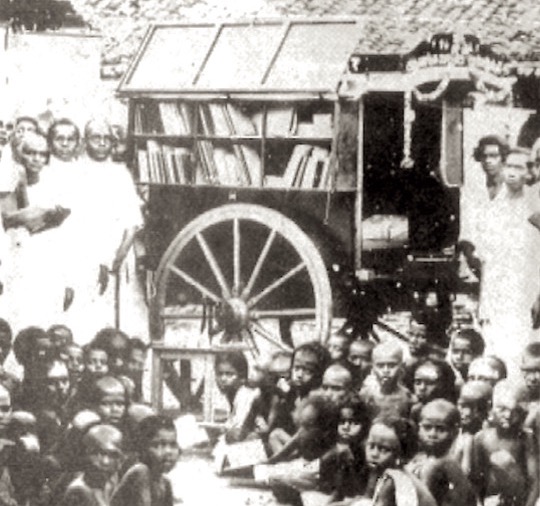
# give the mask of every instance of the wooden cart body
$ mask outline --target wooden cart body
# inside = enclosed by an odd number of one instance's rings
[[[274,338],[257,326],[257,318],[266,316],[286,322],[299,319],[316,320],[313,337],[323,340],[329,335],[333,315],[355,320],[363,330],[380,310],[401,299],[410,302],[413,293],[433,290],[447,294],[457,286],[456,246],[460,227],[460,188],[463,183],[463,111],[475,83],[471,69],[491,60],[493,67],[483,71],[496,81],[487,83],[502,91],[509,81],[497,73],[495,56],[482,54],[476,39],[436,39],[409,55],[357,55],[354,49],[363,32],[359,19],[335,19],[240,21],[211,24],[158,25],[151,27],[119,89],[120,96],[129,98],[129,161],[147,197],[146,267],[156,275],[153,280],[151,334],[156,348],[171,352],[164,340],[168,321],[189,316],[192,299],[201,307],[192,314],[205,320],[211,335],[213,322],[233,343],[246,328],[285,348],[293,344],[289,336]],[[243,131],[242,118],[248,117],[256,127]],[[203,348],[215,352],[216,343],[210,339]],[[253,152],[257,157],[257,173],[252,171]],[[266,248],[273,249],[274,258],[268,262]],[[311,158],[323,152],[317,165]],[[300,158],[301,145],[308,154]],[[187,343],[176,346],[186,352]],[[301,162],[292,163],[296,152]],[[259,261],[270,265],[259,269]]]

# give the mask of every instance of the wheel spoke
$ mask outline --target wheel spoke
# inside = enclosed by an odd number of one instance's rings
[[[207,297],[217,303],[221,302],[221,298],[208,289],[184,271],[173,265],[170,265],[169,268],[172,272],[182,279],[187,283],[199,291],[202,295]]]
[[[242,293],[242,298],[248,298],[258,277],[259,273],[271,247],[276,234],[276,229],[272,229],[263,247],[255,265],[252,272],[249,280],[245,288]]]
[[[268,318],[297,317],[311,317],[316,316],[316,308],[291,308],[289,309],[256,310],[250,311],[250,316],[255,319]]]
[[[208,244],[204,238],[201,233],[197,233],[196,238],[214,275],[221,289],[223,297],[229,298],[231,296],[230,291],[228,287],[222,272]]]
[[[290,270],[285,274],[269,285],[257,295],[252,298],[248,301],[248,307],[252,307],[256,305],[259,301],[268,295],[282,285],[289,279],[306,267],[305,262],[300,262],[297,266]]]
[[[237,295],[238,294],[240,283],[240,234],[239,219],[235,218],[233,221],[233,270],[234,282],[233,289]]]
[[[258,322],[252,322],[251,326],[251,330],[272,344],[281,349],[288,352],[292,352],[293,350],[280,341],[280,339],[276,337],[270,332],[262,325]]]

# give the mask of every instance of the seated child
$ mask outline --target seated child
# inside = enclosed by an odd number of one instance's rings
[[[482,335],[472,328],[459,328],[451,334],[448,355],[448,361],[453,368],[456,375],[456,383],[459,388],[467,380],[469,367],[472,361],[482,355],[484,351],[485,345]]]
[[[89,393],[87,408],[96,412],[100,417],[103,423],[112,425],[124,430],[126,414],[129,404],[127,393],[123,383],[117,378],[113,376],[104,376],[95,380],[91,386]]]
[[[487,419],[489,411],[491,407],[492,388],[484,382],[476,381],[464,383],[461,389],[457,404],[457,406],[460,416],[460,426],[459,433],[452,448],[451,453],[452,457],[459,463],[466,476],[470,477],[472,468],[472,451],[474,435],[481,430]]]
[[[366,408],[361,400],[353,395],[343,402],[339,411],[339,420],[337,430],[338,439],[336,449],[339,459],[332,494],[332,501],[342,500],[346,497],[354,497],[360,494],[363,490],[365,474],[364,441],[369,425]]]
[[[255,424],[257,434],[266,441],[270,432],[276,428],[280,423],[279,418],[281,414],[280,405],[290,390],[291,353],[284,351],[277,351],[271,357],[268,363],[256,364],[254,372],[253,386],[258,388],[259,393],[257,402]]]
[[[412,404],[412,394],[400,383],[403,361],[403,352],[400,345],[392,341],[386,341],[376,346],[373,351],[373,365],[372,376],[375,381],[366,381],[359,395],[367,406],[372,420],[378,415],[391,415],[408,417]]]
[[[85,461],[84,472],[72,481],[67,488],[59,504],[61,506],[104,506],[109,505],[118,480],[117,473],[120,466],[122,455],[122,434],[116,427],[105,424],[100,424],[91,427],[83,438]]]
[[[526,346],[522,354],[521,369],[525,384],[525,402],[527,410],[527,416],[523,427],[531,430],[535,430],[536,421],[540,418],[540,341],[533,341]]]
[[[413,425],[406,418],[392,417],[378,417],[373,421],[367,437],[365,448],[366,473],[364,486],[360,498],[353,502],[353,506],[394,506],[400,503],[400,498],[407,497],[414,504],[421,506],[435,506],[436,502],[425,486],[415,477],[402,469],[404,463],[410,456],[414,450],[416,437]]]
[[[346,399],[352,394],[352,375],[348,368],[338,363],[334,363],[326,369],[323,375],[321,388],[321,392],[325,395],[337,406],[341,406]]]
[[[372,353],[375,345],[372,341],[365,339],[356,339],[350,344],[348,358],[348,365],[353,376],[353,387],[359,392],[365,379],[371,371],[372,363]]]
[[[274,415],[279,421],[276,428],[269,434],[269,446],[274,459],[278,462],[281,457],[294,451],[294,444],[291,440],[297,429],[297,425],[293,419],[293,413],[302,401],[308,396],[310,392],[318,388],[321,384],[323,374],[330,362],[329,352],[318,342],[309,342],[299,346],[293,351],[289,390],[284,394],[275,407],[279,412]]]
[[[270,484],[279,500],[289,495],[295,496],[295,492],[309,490],[326,490],[333,485],[336,470],[334,449],[337,441],[338,411],[337,407],[326,397],[314,392],[302,401],[298,409],[298,429],[295,435],[296,447],[298,451],[297,457],[285,462],[255,466],[254,471],[255,480]]]
[[[413,367],[411,371],[413,375],[413,392],[416,402],[413,406],[411,412],[411,419],[417,423],[418,421],[420,412],[423,406],[432,400],[442,398],[454,402],[456,397],[455,386],[455,376],[449,364],[440,360],[428,358],[420,361]]]
[[[341,334],[332,334],[328,339],[326,343],[326,347],[329,353],[330,357],[331,363],[341,363],[346,362],[349,350],[350,341],[348,336]]]
[[[148,346],[141,340],[137,338],[131,338],[129,341],[126,366],[125,371],[126,375],[134,382],[134,394],[132,400],[138,402],[142,401],[142,386],[143,376],[148,350]]]
[[[225,425],[224,439],[226,443],[233,443],[245,440],[249,435],[254,433],[255,428],[256,404],[258,394],[256,390],[245,385],[248,375],[248,364],[243,352],[218,353],[215,360],[215,376],[218,389],[226,398],[229,404],[230,412]]]
[[[419,361],[428,357],[430,349],[428,338],[428,329],[425,315],[422,313],[416,313],[411,317],[408,334],[409,343],[408,344],[409,357],[404,361],[404,374],[403,381],[406,387],[412,390],[412,375],[410,369]]]
[[[138,428],[138,436],[135,441],[138,447],[140,462],[134,464],[124,475],[113,494],[111,501],[111,506],[135,506],[139,505],[158,506],[173,506],[173,495],[170,481],[165,475],[175,467],[180,453],[178,447],[176,429],[172,419],[159,415],[151,415],[141,421]]]
[[[491,355],[477,357],[471,363],[468,371],[467,380],[472,381],[483,381],[494,387],[496,383],[507,377],[507,371],[505,363],[499,358]]]
[[[476,486],[480,500],[495,504],[516,506],[520,505],[533,506],[539,497],[538,458],[537,447],[534,443],[532,435],[523,430],[522,426],[525,418],[525,412],[520,404],[522,390],[508,380],[502,380],[494,387],[491,426],[482,430],[475,435],[473,445],[473,463],[472,478]]]
[[[458,432],[459,418],[459,413],[456,407],[448,401],[441,399],[436,399],[425,405],[421,410],[418,434],[419,450],[405,467],[425,484],[439,505],[465,505],[476,506],[476,497],[473,489],[467,478],[456,461],[452,459],[451,449]]]
[[[128,360],[129,342],[129,338],[123,331],[116,329],[107,327],[99,331],[91,342],[93,346],[103,349],[107,353],[108,361],[108,372],[114,375],[121,376],[126,374],[126,364]]]
[[[66,362],[69,374],[70,384],[70,392],[73,396],[77,390],[79,383],[81,380],[84,369],[84,355],[83,348],[76,344],[69,344],[65,346],[63,354],[66,356]]]

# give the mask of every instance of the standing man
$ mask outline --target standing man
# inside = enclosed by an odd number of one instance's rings
[[[483,229],[477,240],[477,252],[482,262],[482,282],[479,311],[483,322],[483,336],[486,342],[486,352],[497,355],[505,360],[510,376],[519,377],[519,362],[521,353],[531,337],[530,308],[540,287],[540,278],[538,258],[536,254],[540,247],[540,235],[530,222],[530,218],[538,208],[538,201],[532,194],[531,188],[526,185],[528,174],[529,151],[520,148],[513,148],[509,151],[502,173],[502,188],[487,208]]]
[[[86,156],[81,157],[81,177],[78,184],[79,214],[77,218],[77,236],[74,256],[77,260],[80,274],[75,292],[74,308],[79,308],[74,313],[73,326],[81,327],[83,320],[89,324],[84,327],[74,333],[80,335],[83,342],[88,342],[100,328],[114,325],[114,289],[109,282],[109,272],[119,273],[132,244],[136,231],[143,226],[139,200],[130,174],[125,166],[111,161],[114,139],[111,127],[106,121],[92,120],[85,126],[84,135]],[[129,285],[123,280],[127,292],[134,290],[135,278],[134,273],[130,276]],[[138,333],[141,329],[132,329]],[[79,268],[84,263],[84,270]]]

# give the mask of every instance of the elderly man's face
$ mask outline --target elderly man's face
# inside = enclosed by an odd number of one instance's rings
[[[61,124],[54,127],[54,134],[51,140],[51,150],[54,155],[61,160],[65,161],[69,161],[75,158],[78,145],[78,140],[76,128],[73,125]]]
[[[104,124],[96,124],[88,128],[85,137],[88,156],[97,161],[104,161],[108,158],[112,151],[113,143],[111,128]]]
[[[46,139],[41,136],[29,134],[23,139],[21,147],[21,152],[23,164],[28,174],[32,176],[37,176],[46,164],[47,164],[49,155],[48,147]]]

